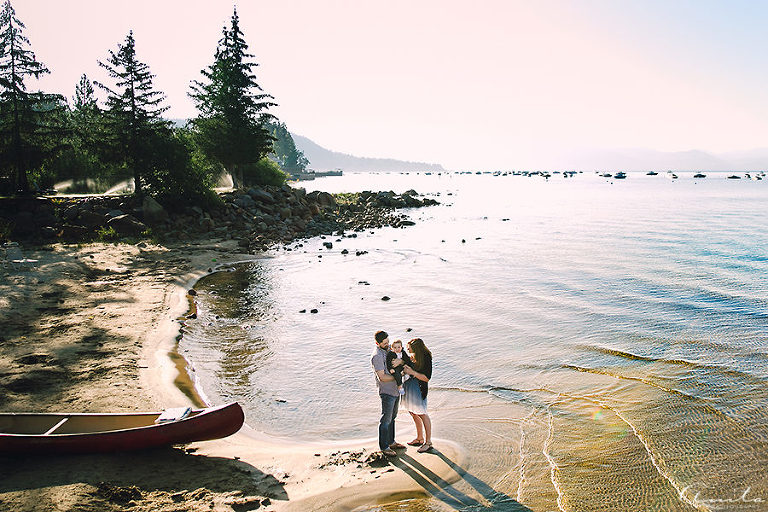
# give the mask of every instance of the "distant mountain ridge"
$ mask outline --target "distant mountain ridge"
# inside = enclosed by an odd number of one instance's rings
[[[671,152],[631,148],[633,149],[599,150],[562,155],[557,159],[558,166],[578,170],[605,170],[643,171],[648,170],[663,171],[667,170],[678,171],[757,171],[768,170],[768,148],[761,148],[757,149],[716,154],[698,150]]]
[[[621,149],[597,149],[589,151],[575,151],[551,155],[530,166],[516,165],[513,156],[507,168],[487,169],[482,170],[578,170],[668,171],[768,171],[768,148],[764,148],[718,153],[714,153],[698,150],[668,152],[639,148],[623,148]],[[447,172],[441,164],[419,162],[403,161],[397,159],[360,157],[326,149],[308,138],[291,132],[296,147],[303,152],[310,162],[308,167],[317,171],[340,170],[348,172],[414,172],[418,171],[435,172]],[[187,119],[171,119],[176,126],[185,126]]]
[[[447,171],[440,164],[404,161],[386,158],[380,158],[360,157],[326,149],[306,137],[291,133],[297,148],[301,150],[309,161],[308,168],[319,171],[340,170],[347,172],[369,172],[373,171],[386,172],[414,172],[418,171],[441,172]]]

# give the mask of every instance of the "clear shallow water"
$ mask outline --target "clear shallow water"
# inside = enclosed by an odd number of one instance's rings
[[[455,440],[472,452],[471,475],[450,494],[387,506],[383,510],[516,510],[518,503],[535,510],[768,510],[768,218],[768,181],[728,180],[716,174],[699,181],[683,173],[678,181],[636,174],[615,183],[585,172],[571,179],[480,175],[350,175],[303,183],[310,191],[414,190],[436,195],[443,205],[409,211],[417,226],[361,233],[355,238],[314,239],[265,259],[205,278],[198,285],[198,319],[187,325],[180,349],[191,362],[198,384],[213,403],[237,398],[245,407],[249,425],[274,434],[324,440],[374,436],[379,409],[369,362],[375,330],[386,329],[392,339],[422,337],[436,356],[430,398],[436,436]],[[398,429],[409,429],[411,422],[402,416]],[[333,250],[323,249],[323,241],[333,241]]]

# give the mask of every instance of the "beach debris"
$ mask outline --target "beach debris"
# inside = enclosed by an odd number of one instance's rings
[[[96,487],[96,490],[90,494],[104,499],[110,502],[118,504],[126,504],[131,501],[139,500],[143,497],[140,489],[135,486],[128,486],[124,487],[118,486],[105,482],[99,482]]]
[[[192,296],[196,296],[197,295],[197,291],[193,289],[189,289],[191,290],[188,290],[188,295]]]
[[[24,365],[47,364],[52,358],[51,354],[41,353],[36,354],[29,354],[21,357],[16,360],[17,363]]]
[[[226,503],[236,512],[245,512],[258,509],[263,505],[268,505],[264,502],[270,500],[267,498],[263,499],[252,497],[248,498],[239,498],[236,500]]]

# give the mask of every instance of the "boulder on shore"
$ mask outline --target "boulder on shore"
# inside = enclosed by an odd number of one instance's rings
[[[168,212],[153,198],[148,196],[143,200],[142,207],[145,222],[150,225],[156,225],[168,220]]]
[[[111,218],[107,223],[107,227],[113,227],[118,234],[122,236],[137,236],[147,229],[147,226],[131,215],[129,214]]]

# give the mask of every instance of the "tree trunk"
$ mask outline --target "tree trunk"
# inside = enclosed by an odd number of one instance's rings
[[[232,164],[230,173],[232,178],[233,184],[233,188],[236,190],[244,188],[242,169],[238,164]]]

